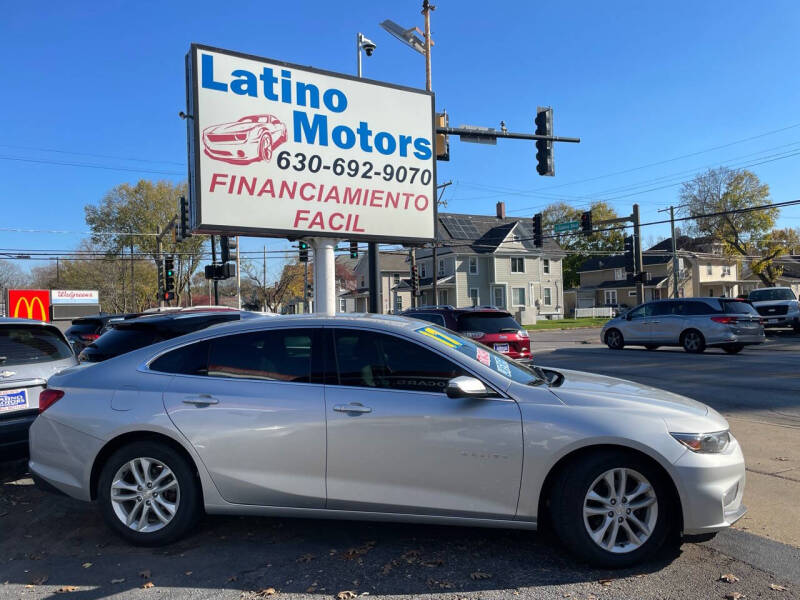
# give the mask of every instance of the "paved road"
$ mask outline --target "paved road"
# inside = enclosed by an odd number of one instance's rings
[[[93,506],[36,491],[20,465],[0,465],[0,598],[48,598],[58,590],[75,588],[68,598],[266,598],[271,587],[279,598],[334,598],[343,591],[389,598],[571,598],[592,599],[721,598],[736,591],[746,598],[800,598],[800,549],[735,529],[706,544],[687,544],[640,569],[611,572],[591,569],[572,560],[543,534],[484,529],[259,518],[206,518],[193,536],[169,548],[152,550],[127,546],[107,531]],[[779,335],[768,345],[732,357],[716,351],[695,357],[671,350],[651,352],[629,349],[615,353],[596,343],[598,330],[575,330],[567,332],[536,332],[533,344],[542,364],[593,371],[637,380],[696,397],[730,416],[794,434],[800,426],[800,385],[796,366],[800,357],[800,338]],[[720,575],[731,573],[740,579],[734,583],[719,581]]]
[[[728,355],[720,350],[711,349],[700,355],[687,354],[681,349],[663,347],[652,352],[640,347],[627,347],[621,351],[612,351],[599,342],[599,329],[579,329],[575,330],[536,332],[533,336],[533,351],[540,365],[583,370],[632,380],[687,395],[708,404],[727,416],[733,416],[800,428],[800,336],[782,330],[770,333],[767,344],[745,348],[739,355]]]

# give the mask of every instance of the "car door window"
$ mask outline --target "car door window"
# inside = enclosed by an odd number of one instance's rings
[[[674,314],[674,308],[675,303],[670,301],[661,301],[651,305],[651,311],[649,316],[665,316]]]
[[[636,319],[640,319],[651,315],[651,305],[647,305],[642,305],[631,310],[627,315],[631,320]]]
[[[391,335],[362,330],[338,330],[334,330],[334,341],[338,380],[339,385],[430,392],[444,392],[448,381],[455,377],[469,374],[459,366],[447,359],[412,342]]]
[[[691,316],[707,315],[717,312],[712,309],[710,305],[704,302],[696,301],[690,301],[686,303],[685,314]]]
[[[179,374],[202,375],[214,377],[307,383],[319,381],[320,374],[312,375],[312,341],[315,333],[309,329],[277,329],[224,336],[186,346],[166,353],[151,363],[150,370]]]

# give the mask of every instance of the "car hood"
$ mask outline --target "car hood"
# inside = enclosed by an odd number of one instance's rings
[[[600,407],[641,410],[664,413],[660,416],[676,415],[690,415],[698,417],[708,416],[710,409],[705,405],[692,399],[657,388],[622,379],[576,371],[558,369],[564,378],[560,385],[551,386],[550,391],[568,406],[579,406]]]
[[[204,133],[213,133],[217,134],[224,133],[240,133],[249,131],[259,125],[254,123],[246,123],[232,122],[234,123],[221,124],[207,128]]]

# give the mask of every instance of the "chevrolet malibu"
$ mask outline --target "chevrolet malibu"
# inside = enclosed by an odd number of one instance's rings
[[[744,457],[723,416],[697,401],[636,383],[574,371],[527,368],[490,349],[433,324],[392,316],[362,315],[330,317],[301,315],[223,324],[52,377],[39,399],[40,414],[30,430],[31,470],[37,483],[85,501],[95,501],[111,529],[133,544],[162,545],[188,534],[203,513],[397,521],[530,529],[549,524],[569,550],[593,564],[619,568],[646,559],[679,535],[709,537],[743,516]]]

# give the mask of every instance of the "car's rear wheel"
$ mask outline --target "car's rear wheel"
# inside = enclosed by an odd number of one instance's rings
[[[659,347],[658,345],[654,345],[650,344],[651,345],[645,345],[645,349],[650,351],[658,349]]]
[[[722,347],[725,353],[731,354],[735,354],[740,352],[745,346],[741,344],[730,344]]]
[[[260,159],[266,162],[270,161],[273,155],[273,145],[271,137],[269,134],[264,134],[261,138],[259,144],[259,155]]]
[[[605,342],[610,349],[619,350],[624,348],[624,339],[622,333],[617,329],[611,329],[605,333]]]
[[[702,353],[705,349],[705,340],[702,334],[697,330],[693,329],[689,329],[682,334],[681,339],[681,343],[685,351],[689,353]]]
[[[554,530],[570,551],[593,565],[614,568],[626,567],[651,557],[663,546],[675,521],[675,509],[668,483],[660,472],[643,458],[616,451],[605,451],[587,457],[562,470],[554,485],[551,495],[550,509]]]
[[[108,525],[127,541],[137,545],[154,546],[171,543],[186,534],[199,518],[202,510],[201,493],[191,464],[177,451],[165,444],[149,441],[130,443],[116,451],[106,462],[102,469],[98,486],[98,497],[101,511]]]

